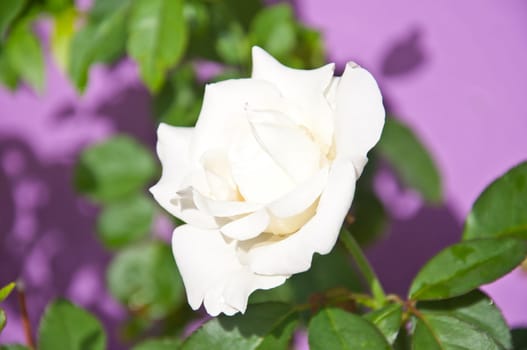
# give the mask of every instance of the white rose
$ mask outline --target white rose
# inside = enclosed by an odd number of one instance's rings
[[[156,200],[169,212],[187,223],[175,229],[172,240],[173,253],[185,285],[189,304],[195,310],[203,303],[208,313],[214,316],[222,312],[228,315],[246,311],[248,296],[257,289],[268,289],[281,285],[293,274],[309,270],[313,253],[328,254],[336,242],[342,222],[350,207],[354,195],[355,183],[367,161],[367,152],[378,142],[384,123],[385,114],[379,89],[371,74],[354,63],[348,63],[342,77],[333,77],[334,63],[312,70],[298,70],[285,67],[260,48],[254,47],[252,53],[253,69],[251,78],[224,81],[206,86],[202,109],[195,128],[172,127],[164,124],[159,125],[157,151],[163,167],[161,180],[150,189]]]

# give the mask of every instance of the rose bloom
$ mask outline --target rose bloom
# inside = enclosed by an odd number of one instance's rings
[[[299,70],[285,67],[258,46],[252,49],[253,70],[251,78],[229,80],[207,85],[199,118],[194,128],[174,127],[164,124],[159,125],[157,150],[163,169],[161,179],[150,190],[160,205],[173,215],[187,223],[176,228],[172,240],[173,252],[186,289],[189,305],[196,310],[203,303],[209,315],[244,313],[249,295],[257,289],[269,289],[283,284],[291,275],[309,270],[314,253],[328,254],[337,240],[342,222],[350,207],[354,194],[355,184],[367,161],[367,153],[379,140],[384,123],[385,113],[379,88],[370,73],[354,63],[348,63],[342,77],[334,77],[334,63],[312,70]]]

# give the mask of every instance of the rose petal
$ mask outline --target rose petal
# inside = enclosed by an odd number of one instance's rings
[[[199,209],[212,216],[222,218],[246,214],[253,212],[263,207],[262,204],[246,201],[235,201],[215,200],[202,195],[199,191],[193,190],[193,201]]]
[[[269,275],[288,275],[302,272],[308,270],[314,253],[326,254],[330,252],[338,237],[341,225],[350,207],[354,194],[356,177],[353,165],[349,160],[337,158],[334,162],[330,170],[327,187],[321,196],[316,214],[299,231],[279,241],[259,240],[247,241],[238,243],[239,249],[243,250],[244,258],[249,263],[251,270],[258,274]]]
[[[263,232],[267,228],[270,219],[269,216],[265,210],[258,210],[258,211],[231,222],[225,225],[220,228],[221,232],[227,236],[233,239],[240,240],[246,240],[251,239],[257,236]]]
[[[337,96],[337,92],[338,86],[340,82],[341,77],[333,77],[331,81],[331,82],[327,88],[325,96],[330,106],[334,111],[336,108],[337,101],[336,100]]]
[[[217,225],[213,218],[206,214],[189,207],[187,211],[183,211],[181,206],[173,200],[178,197],[177,193],[181,188],[182,184],[190,171],[189,146],[195,131],[191,128],[175,127],[162,123],[158,127],[158,132],[157,152],[162,165],[162,174],[160,179],[157,184],[150,188],[150,191],[158,203],[166,210],[173,215],[183,220],[205,228],[215,228]]]
[[[286,117],[276,112],[251,112],[249,119],[255,139],[262,148],[287,175],[297,183],[302,182],[309,178],[319,169],[320,165],[321,155],[319,146],[315,144],[306,131],[295,125],[291,125]],[[281,118],[285,121],[282,124],[278,123]]]
[[[336,152],[339,157],[347,157],[352,160],[359,177],[367,160],[367,152],[379,141],[384,124],[385,113],[379,88],[375,80],[369,72],[353,63],[348,63],[338,85],[336,96],[336,125],[335,132]]]
[[[270,82],[276,86],[288,102],[293,103],[297,111],[292,110],[287,114],[296,121],[295,122],[308,128],[325,148],[329,148],[331,144],[334,130],[334,122],[331,116],[328,103],[324,97],[325,92],[333,77],[335,65],[332,63],[316,69],[308,70],[294,69],[283,65],[261,48],[254,46],[252,49],[252,78],[257,79],[261,79]]]
[[[299,185],[292,191],[271,203],[267,206],[268,210],[275,216],[281,218],[287,218],[298,214],[304,211],[311,206],[311,205],[320,195],[327,184],[328,180],[329,168],[327,167],[321,169],[303,183]]]
[[[233,309],[244,313],[249,295],[256,289],[269,289],[284,283],[288,276],[264,276],[255,274],[249,270],[247,266],[240,264],[235,251],[236,247],[236,240],[228,242],[218,230],[210,230],[200,229],[186,224],[175,229],[172,239],[172,245],[173,253],[185,286],[189,304],[196,311],[203,301],[209,315],[216,316],[220,313],[233,314]]]
[[[265,81],[250,79],[236,79],[206,85],[203,104],[195,129],[195,134],[190,148],[192,160],[199,162],[203,154],[211,149],[228,151],[233,141],[237,139],[238,135],[250,133],[250,129],[247,119],[247,108],[273,108],[281,104],[280,92],[271,84]]]

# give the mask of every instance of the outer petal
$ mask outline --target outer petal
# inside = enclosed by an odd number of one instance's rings
[[[347,157],[352,160],[359,177],[367,160],[366,156],[368,151],[377,143],[380,138],[384,124],[385,113],[379,88],[374,78],[369,72],[353,63],[348,63],[338,85],[336,95],[336,126],[335,131],[336,151],[337,157]]]
[[[259,241],[257,237],[254,241],[240,242],[239,247],[242,251],[241,256],[249,263],[251,270],[258,274],[271,275],[281,274],[288,275],[302,272],[308,270],[314,253],[326,254],[330,252],[338,237],[341,225],[349,209],[353,198],[355,187],[355,171],[352,163],[346,159],[336,159],[333,164],[329,175],[327,187],[321,196],[315,216],[298,231],[284,239],[273,242]]]
[[[261,79],[270,82],[276,86],[288,102],[292,102],[298,111],[291,110],[288,115],[293,118],[295,122],[308,128],[324,146],[329,147],[332,141],[334,127],[328,103],[324,96],[333,76],[335,65],[332,63],[316,69],[308,70],[294,69],[283,65],[262,49],[255,46],[252,50],[252,78],[257,79]]]
[[[251,239],[257,236],[263,232],[267,227],[269,223],[270,218],[266,211],[263,209],[233,221],[221,227],[220,231],[227,236],[233,239],[240,240],[246,240]]]
[[[162,207],[173,215],[187,222],[191,222],[197,226],[211,228],[218,227],[212,216],[199,212],[196,208],[188,207],[185,208],[173,200],[179,197],[177,193],[181,187],[191,169],[189,154],[189,146],[194,133],[192,128],[174,127],[161,123],[158,128],[158,132],[157,152],[162,165],[162,174],[160,179],[157,184],[150,188],[150,191],[156,200]]]
[[[227,241],[218,230],[209,230],[196,228],[189,225],[178,226],[173,234],[172,245],[174,256],[185,285],[189,304],[195,311],[203,302],[209,315],[215,316],[222,312],[228,314],[232,314],[238,311],[244,312],[247,305],[247,299],[252,292],[257,289],[267,289],[275,287],[285,282],[287,275],[271,276],[264,276],[255,274],[239,262],[235,251],[236,247],[236,241]]]

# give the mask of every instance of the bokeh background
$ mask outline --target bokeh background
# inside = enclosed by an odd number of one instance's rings
[[[453,0],[433,1],[411,0],[390,1],[382,0],[295,0],[294,5],[301,20],[323,31],[330,61],[335,61],[340,68],[351,59],[369,69],[379,81],[387,104],[397,116],[412,126],[434,155],[443,175],[445,198],[444,206],[426,207],[414,192],[402,189],[387,169],[376,180],[377,189],[395,219],[387,238],[367,251],[389,292],[404,293],[412,277],[426,260],[443,247],[458,240],[464,221],[473,201],[488,183],[514,165],[527,158],[527,113],[525,107],[527,87],[527,3],[523,0]],[[155,141],[154,121],[150,116],[150,96],[140,81],[135,64],[125,60],[112,67],[99,66],[92,70],[89,85],[84,95],[80,97],[48,56],[46,91],[39,96],[25,87],[13,93],[0,87],[0,286],[21,276],[26,284],[31,323],[36,326],[46,303],[55,296],[64,296],[94,312],[111,331],[127,313],[105,291],[104,272],[110,257],[94,236],[95,208],[76,195],[71,185],[73,162],[82,147],[119,132],[129,133],[153,148]],[[502,279],[484,288],[502,309],[510,326],[527,326],[527,272],[518,269]],[[0,343],[24,341],[16,299],[11,297],[6,305],[10,322],[0,337]],[[170,226],[160,221],[158,231],[170,235]]]

